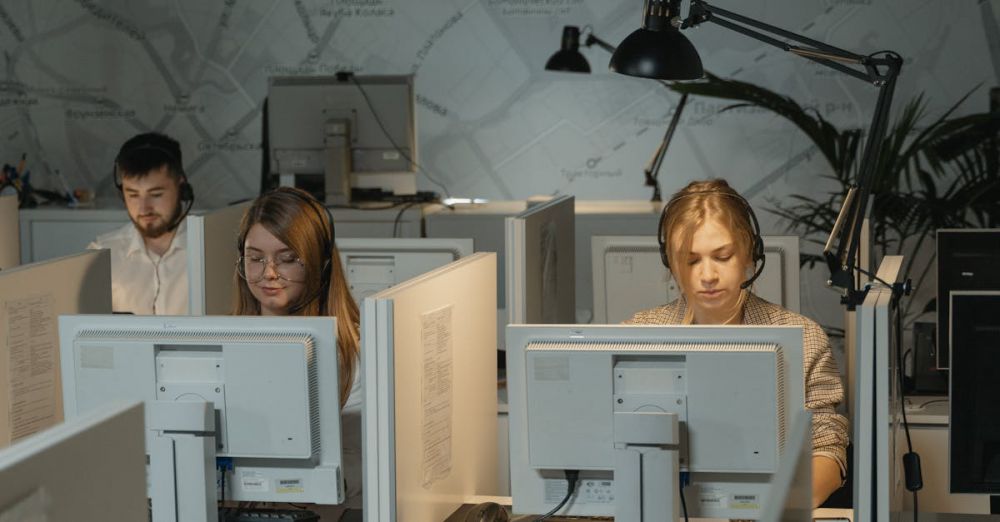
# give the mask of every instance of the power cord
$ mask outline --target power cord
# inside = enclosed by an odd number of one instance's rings
[[[450,199],[450,193],[446,187],[427,172],[421,165],[416,162],[407,154],[403,150],[394,140],[384,125],[366,91],[353,73],[346,73],[361,93],[365,101],[376,120],[383,133],[399,154],[403,156],[409,163],[417,168],[425,177],[442,190],[446,197]]]
[[[906,489],[913,493],[913,521],[918,522],[918,491],[923,487],[919,454],[913,451],[912,443],[906,411],[905,404],[906,397],[903,388],[904,384],[903,357],[901,347],[903,330],[902,325],[902,313],[898,310],[898,300],[894,304],[895,316],[897,373],[900,398],[900,407],[906,439],[908,452],[903,455],[903,464]]]
[[[686,484],[688,479],[688,475],[685,471],[680,474],[679,487],[680,498],[681,504],[683,517],[685,522],[688,522],[688,512],[685,499],[684,492],[684,488]]]
[[[574,493],[575,491],[579,476],[579,470],[566,470],[564,471],[568,486],[568,490],[565,496],[557,506],[544,515],[534,520],[534,522],[540,522],[546,520],[558,511],[567,503]]]

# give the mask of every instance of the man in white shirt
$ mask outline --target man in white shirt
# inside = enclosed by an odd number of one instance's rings
[[[131,223],[99,237],[87,247],[93,249],[107,248],[111,250],[112,268],[112,309],[117,312],[128,312],[140,315],[186,315],[188,311],[188,287],[185,218],[193,203],[194,195],[183,170],[181,150],[178,142],[162,133],[144,133],[131,138],[121,147],[114,166],[115,183],[123,198]]]

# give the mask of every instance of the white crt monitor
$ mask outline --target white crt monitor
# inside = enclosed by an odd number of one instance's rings
[[[346,278],[353,297],[359,303],[369,296],[442,266],[472,254],[474,250],[473,239],[419,238],[343,238],[336,241]]]
[[[64,521],[88,522],[148,520],[145,480],[143,409],[140,403],[114,403],[45,430],[0,451],[0,521],[21,522]]]
[[[680,297],[680,291],[670,273],[662,263],[657,239],[652,236],[594,236],[591,240],[593,276],[594,324],[617,324],[628,319],[637,312],[663,305]],[[799,258],[799,238],[795,236],[762,236],[765,252],[765,268],[751,288],[759,297],[795,312],[800,310]]]
[[[325,317],[190,317],[103,315],[66,315],[59,318],[65,416],[70,419],[117,400],[167,401],[202,400],[213,403],[216,414],[216,456],[232,458],[234,467],[222,499],[241,501],[276,501],[336,504],[344,501],[335,318]]]
[[[676,494],[679,480],[691,482],[683,489],[690,516],[713,518],[759,519],[771,480],[778,471],[788,430],[788,414],[804,409],[802,328],[797,326],[710,326],[510,325],[507,330],[507,365],[510,418],[511,481],[514,513],[545,514],[558,505],[567,492],[566,470],[579,470],[579,483],[572,499],[556,514],[570,516],[615,516],[616,520],[640,520],[627,515],[639,510],[638,503]],[[659,460],[649,461],[637,454],[650,448],[672,450],[673,465],[673,472]],[[662,419],[676,418],[674,426],[663,429]],[[644,471],[653,471],[653,481]]]

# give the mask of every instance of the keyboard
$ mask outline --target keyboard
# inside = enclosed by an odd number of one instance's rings
[[[316,513],[306,510],[278,509],[260,509],[244,510],[233,508],[220,509],[219,516],[219,522],[319,522],[319,517]]]

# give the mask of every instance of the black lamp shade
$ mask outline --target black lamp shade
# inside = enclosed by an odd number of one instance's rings
[[[547,62],[545,66],[545,70],[587,73],[591,72],[589,64],[585,58],[579,51],[579,43],[580,31],[578,27],[574,26],[565,26],[563,30],[561,49],[552,55]]]
[[[666,80],[692,80],[704,77],[704,71],[699,55],[689,40],[673,27],[658,31],[642,28],[636,30],[621,42],[612,56],[609,66],[612,71],[622,74],[639,77]]]

